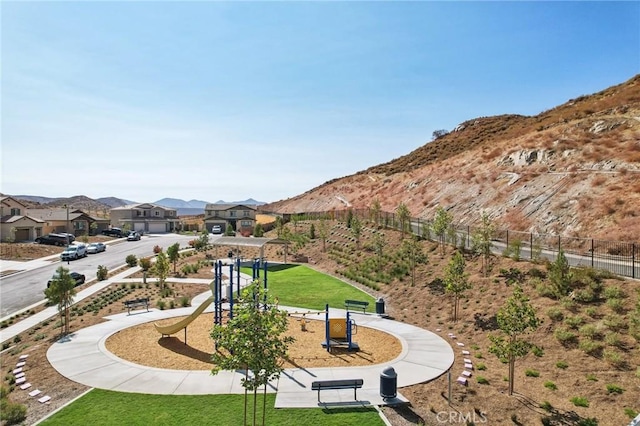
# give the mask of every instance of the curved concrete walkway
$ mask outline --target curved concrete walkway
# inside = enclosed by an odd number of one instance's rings
[[[106,349],[105,342],[109,336],[123,329],[144,323],[172,317],[188,315],[207,297],[206,293],[193,299],[192,307],[161,311],[155,309],[138,311],[129,315],[125,313],[107,317],[107,322],[79,330],[66,338],[53,344],[47,353],[48,360],[58,372],[71,380],[91,387],[124,392],[184,395],[245,393],[241,383],[242,373],[225,371],[214,376],[208,371],[172,370],[155,368],[131,363],[116,356]],[[454,352],[450,345],[438,335],[414,326],[368,314],[351,314],[358,326],[370,327],[384,331],[397,337],[402,343],[402,352],[396,359],[383,365],[356,367],[297,368],[285,370],[277,382],[272,383],[270,392],[277,392],[276,407],[318,407],[317,392],[311,390],[311,382],[315,380],[358,378],[364,379],[364,386],[358,393],[358,404],[369,405],[381,405],[405,400],[399,395],[397,400],[384,400],[379,396],[380,374],[385,367],[390,366],[396,370],[398,388],[430,381],[444,374],[451,366],[454,360]],[[353,390],[323,391],[322,400],[350,404],[354,403]],[[338,309],[330,309],[330,317],[345,317],[345,311]],[[210,306],[205,312],[211,312],[214,308]],[[279,307],[283,309],[298,310],[294,308]]]

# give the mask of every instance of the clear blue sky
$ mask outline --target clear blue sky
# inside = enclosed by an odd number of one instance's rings
[[[93,198],[113,196],[146,203],[165,197],[211,201],[253,198],[263,201],[275,201],[300,194],[331,179],[346,176],[406,154],[429,141],[434,130],[447,129],[474,117],[510,113],[533,115],[584,94],[589,94],[625,81],[640,72],[640,2],[82,2],[1,2],[2,193],[59,197],[83,194]]]

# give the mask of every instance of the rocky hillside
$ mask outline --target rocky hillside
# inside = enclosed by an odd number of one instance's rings
[[[640,74],[626,82],[591,95],[579,97],[535,116],[505,115],[467,120],[448,133],[404,156],[346,177],[335,179],[295,197],[263,206],[262,210],[288,213],[370,207],[373,200],[377,199],[385,211],[394,211],[400,203],[406,204],[413,216],[428,219],[433,218],[435,209],[441,206],[447,209],[458,223],[473,224],[479,220],[481,211],[486,211],[501,227],[526,231],[615,240],[640,241]]]

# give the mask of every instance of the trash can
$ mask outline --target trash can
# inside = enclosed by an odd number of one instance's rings
[[[381,297],[376,300],[376,314],[381,315],[383,315],[385,312],[385,303],[383,298]]]
[[[397,396],[397,375],[393,367],[388,367],[384,368],[380,376],[380,395],[384,400],[394,398]]]

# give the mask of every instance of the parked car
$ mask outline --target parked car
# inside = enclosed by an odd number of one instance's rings
[[[222,233],[222,229],[220,225],[213,225],[212,228],[211,232],[214,234],[220,234]]]
[[[62,246],[69,244],[71,242],[66,235],[60,234],[49,234],[36,238],[35,241],[36,243],[41,244],[53,245]]]
[[[122,237],[124,233],[123,233],[122,229],[113,227],[114,228],[107,229],[102,231],[102,234],[106,236],[121,237]]]
[[[106,246],[104,243],[98,242],[96,243],[92,243],[88,244],[86,248],[86,252],[89,254],[93,254],[101,252],[103,252],[106,250]]]
[[[141,239],[141,237],[139,233],[134,231],[127,236],[127,241],[137,241]]]
[[[68,238],[69,243],[73,243],[76,239],[74,235],[70,233],[60,233],[58,234]]]
[[[83,244],[79,244],[75,245],[71,245],[66,248],[61,255],[61,260],[65,261],[74,260],[87,256],[86,246]]]
[[[69,274],[76,284],[75,285],[77,286],[85,283],[86,278],[85,275],[75,272],[70,272]],[[47,282],[47,288],[51,286],[52,281],[59,278],[59,275],[56,271],[52,277],[52,279]]]

